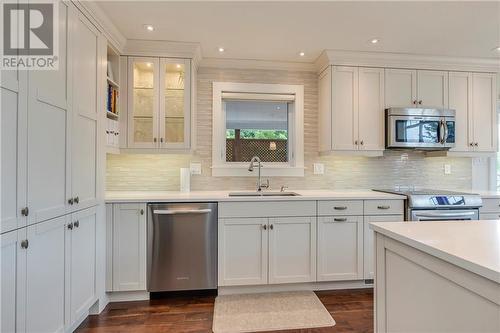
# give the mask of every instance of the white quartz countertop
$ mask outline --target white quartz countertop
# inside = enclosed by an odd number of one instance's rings
[[[472,222],[458,221],[436,222],[411,222],[371,223],[370,227],[377,232],[443,260],[496,282],[500,284],[500,220],[498,221],[476,221]]]
[[[190,192],[168,191],[110,191],[106,192],[105,201],[110,203],[127,202],[191,202],[200,202],[215,201],[219,202],[226,201],[283,201],[306,200],[372,200],[397,199],[404,200],[405,196],[384,193],[368,190],[350,190],[340,191],[318,190],[295,190],[291,189],[286,192],[294,192],[300,194],[300,196],[290,196],[278,197],[274,196],[258,197],[245,196],[241,197],[229,197],[229,192],[241,192],[239,191],[194,191]]]
[[[500,192],[496,191],[475,191],[473,190],[470,192],[479,194],[483,199],[499,199],[500,197]]]

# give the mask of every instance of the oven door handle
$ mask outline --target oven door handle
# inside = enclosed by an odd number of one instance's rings
[[[168,215],[187,214],[205,214],[210,213],[213,211],[210,209],[198,209],[192,210],[194,209],[184,210],[163,210],[159,209],[161,210],[153,210],[153,214],[156,215]]]
[[[464,212],[462,213],[431,213],[415,214],[415,217],[431,218],[442,217],[468,217],[476,215],[476,212]]]
[[[442,144],[444,144],[447,136],[445,128],[446,127],[445,122],[446,121],[442,120],[440,122],[440,132],[439,130],[440,142]]]

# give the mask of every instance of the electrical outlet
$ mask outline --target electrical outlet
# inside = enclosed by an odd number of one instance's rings
[[[323,175],[324,173],[324,164],[322,163],[314,163],[313,166],[313,170],[315,175]]]
[[[201,175],[201,163],[190,163],[190,173],[193,175]]]
[[[444,174],[449,175],[452,173],[451,170],[451,165],[449,164],[444,164]]]

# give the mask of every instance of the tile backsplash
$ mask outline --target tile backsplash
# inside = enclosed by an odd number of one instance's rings
[[[391,187],[398,185],[448,189],[470,189],[472,184],[472,162],[470,158],[426,158],[422,153],[410,152],[402,156],[402,152],[388,151],[381,157],[325,156],[318,155],[317,113],[318,101],[317,77],[316,73],[267,70],[252,70],[201,68],[198,73],[197,84],[197,121],[196,128],[197,142],[196,151],[192,154],[124,154],[107,156],[107,165],[106,186],[107,190],[179,190],[180,168],[189,166],[190,162],[202,163],[202,174],[191,176],[191,190],[255,189],[255,177],[211,177],[212,102],[212,81],[267,83],[300,84],[304,85],[304,134],[305,164],[306,168],[304,177],[274,177],[270,178],[272,188],[279,189],[281,185],[288,185],[292,189],[349,189]],[[313,166],[315,162],[325,163],[325,175],[313,175]],[[444,175],[444,164],[450,164],[452,173],[448,175]]]

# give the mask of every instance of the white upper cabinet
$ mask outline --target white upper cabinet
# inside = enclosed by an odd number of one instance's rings
[[[190,148],[191,126],[191,61],[187,59],[174,59],[150,57],[128,57],[128,120],[127,124],[128,130],[128,148],[152,148],[185,149]]]
[[[319,84],[319,119],[320,141],[320,152],[337,151],[376,151],[380,152],[384,150],[384,70],[379,68],[372,68],[337,66],[330,66],[320,75]]]
[[[497,144],[496,99],[496,74],[480,73],[472,73],[472,122],[474,151],[481,152],[495,152],[497,149]]]
[[[359,110],[358,121],[359,127],[358,144],[359,150],[376,151],[384,150],[385,146],[384,137],[384,124],[385,120],[384,115],[384,70],[380,68],[365,68],[359,67]]]
[[[473,140],[469,140],[473,134],[472,127],[470,127],[472,114],[471,115],[472,105],[472,74],[465,72],[449,72],[449,108],[456,110],[455,129],[455,147],[452,151],[466,152],[474,148],[469,145]]]
[[[249,285],[260,285],[268,283],[268,218],[225,218],[219,220],[218,235],[218,286]]]
[[[354,150],[357,146],[355,142],[358,130],[357,126],[358,114],[358,68],[354,67],[347,67],[333,66],[332,75],[332,83],[331,94],[332,94],[331,121],[332,142],[331,146],[333,150]]]
[[[1,211],[0,232],[3,233],[26,225],[26,218],[21,212],[26,206],[26,123],[27,119],[26,98],[26,72],[19,73],[23,77],[18,81],[17,71],[3,71],[0,85],[1,117],[1,189]],[[4,77],[4,72],[10,74]]]
[[[99,34],[97,30],[79,11],[75,16],[71,40],[74,44],[73,67],[73,106],[71,148],[71,193],[69,202],[73,202],[73,209],[80,209],[93,206],[97,203],[97,156],[98,150],[97,129],[99,104],[97,91],[98,87],[97,83],[100,76],[98,50]]]
[[[496,78],[494,74],[483,73],[449,72],[449,107],[456,110],[456,147],[451,151],[460,152],[472,152],[491,153],[496,151],[497,147],[496,140],[497,134],[495,100]]]
[[[417,104],[417,70],[397,69],[385,69],[385,104],[386,108],[393,107],[406,107]]]
[[[417,105],[420,106],[442,108],[448,108],[448,71],[417,70],[417,98],[418,96]]]
[[[68,55],[68,15],[67,4],[59,1],[59,70],[49,70],[29,71],[28,78],[29,89],[27,116],[27,165],[27,207],[29,207],[28,223],[35,223],[62,215],[67,212],[67,199],[70,195],[69,155],[68,134],[72,133],[70,109],[71,94],[70,85],[71,80],[68,68],[71,64],[71,59]]]
[[[309,282],[316,281],[316,217],[281,217],[279,218],[269,218],[269,284],[286,283]]]
[[[448,71],[419,70],[399,69],[385,69],[385,104],[386,108],[393,107],[403,107],[414,106],[425,107],[446,108],[448,105]]]

